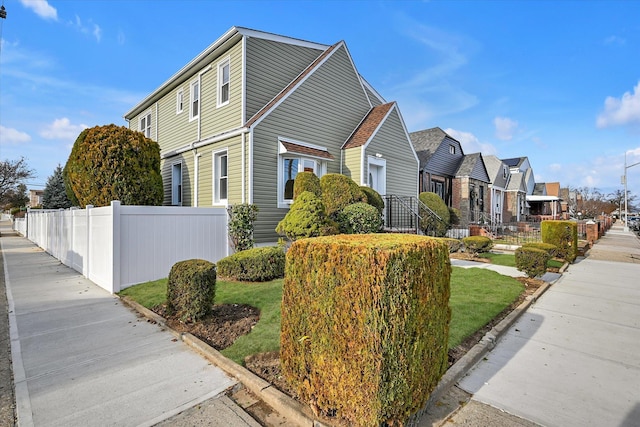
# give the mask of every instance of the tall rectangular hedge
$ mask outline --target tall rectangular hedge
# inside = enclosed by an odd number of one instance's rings
[[[341,419],[351,425],[367,426],[402,423],[424,406],[430,394],[447,368],[448,335],[450,316],[449,300],[451,267],[448,247],[438,240],[422,236],[389,234],[331,236],[299,240],[293,243],[287,254],[283,292],[281,343],[280,354],[283,374],[298,395],[321,413]]]
[[[573,221],[550,220],[541,222],[541,235],[543,243],[549,243],[555,245],[558,249],[557,256],[571,263],[574,261],[577,256],[578,249],[577,245],[578,241],[577,232],[577,223]]]

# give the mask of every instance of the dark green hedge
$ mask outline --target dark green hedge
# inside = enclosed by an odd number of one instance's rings
[[[543,242],[555,245],[558,249],[557,256],[570,263],[574,261],[577,256],[578,248],[577,223],[572,221],[555,221],[543,221],[541,224],[541,234]]]
[[[368,204],[375,207],[381,215],[385,205],[383,200],[380,194],[375,190],[369,187],[365,186],[360,186],[361,189],[365,195],[367,199]]]
[[[198,259],[192,259],[175,263],[169,273],[167,288],[167,307],[170,314],[174,314],[184,321],[195,321],[209,314],[213,306],[215,295],[216,273],[216,265],[206,260]]]
[[[241,281],[256,282],[268,281],[276,278],[280,278],[284,276],[285,255],[283,249],[279,247],[258,247],[239,252],[219,260],[217,264],[217,272],[219,277]]]
[[[483,236],[470,236],[462,239],[466,251],[476,256],[478,253],[485,252],[489,251],[493,246],[493,241],[489,237]]]
[[[519,271],[523,271],[528,277],[532,278],[543,275],[546,271],[546,266],[550,256],[548,252],[542,249],[531,247],[521,247],[516,250],[515,255],[516,267]]]
[[[448,246],[450,253],[454,253],[459,251],[462,246],[462,241],[458,239],[442,237],[438,238],[435,238],[443,242]]]
[[[448,332],[450,316],[449,302],[451,269],[448,248],[442,242],[423,236],[391,234],[329,236],[295,241],[287,253],[283,294],[280,356],[283,374],[297,395],[304,401],[315,405],[322,413],[334,415],[344,424],[359,426],[378,426],[384,423],[401,424],[423,406],[447,367]]]
[[[337,214],[337,220],[341,233],[352,234],[359,234],[376,233],[380,231],[382,227],[382,218],[378,210],[373,206],[366,203],[359,202],[347,206]]]
[[[422,219],[420,226],[425,234],[432,235],[439,237],[444,237],[450,225],[450,211],[446,204],[438,194],[431,192],[424,192],[419,194],[419,200],[439,216],[442,221],[439,220],[431,215],[425,210],[421,210],[420,214]]]

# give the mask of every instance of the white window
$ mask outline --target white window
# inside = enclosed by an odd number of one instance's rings
[[[450,145],[449,148],[450,155],[451,154],[455,154],[456,152],[456,147],[454,145]]]
[[[183,90],[181,89],[177,91],[176,102],[176,114],[181,113],[183,110],[184,97]]]
[[[172,199],[171,204],[175,206],[182,206],[182,163],[177,163],[172,165],[171,185],[172,191]]]
[[[228,154],[226,150],[214,153],[213,166],[214,170],[213,173],[214,189],[213,187],[214,196],[213,200],[214,204],[226,204],[228,199]]]
[[[293,189],[295,178],[299,172],[311,172],[320,177],[326,172],[326,162],[302,156],[286,155],[279,158],[279,167],[280,171],[279,176],[279,207],[286,207],[293,202]]]
[[[198,118],[200,110],[200,84],[199,80],[195,80],[197,81],[192,82],[190,86],[190,120],[194,120],[194,119]]]
[[[147,138],[151,138],[151,113],[149,112],[143,115],[140,119],[139,131],[143,133]]]
[[[229,101],[230,93],[230,63],[228,59],[218,65],[218,100],[217,105],[220,106],[226,105]]]

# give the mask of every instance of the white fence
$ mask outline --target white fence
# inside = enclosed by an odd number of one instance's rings
[[[13,221],[13,229],[19,233],[24,236],[26,236],[26,218],[14,218]]]
[[[135,284],[167,277],[172,265],[181,260],[196,258],[216,262],[229,254],[227,226],[227,211],[223,208],[162,207],[142,206],[125,206],[116,201],[107,207],[65,210],[30,210],[27,216],[26,237],[68,266],[79,272],[98,285],[113,293]]]

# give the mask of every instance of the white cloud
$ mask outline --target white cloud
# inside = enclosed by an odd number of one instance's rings
[[[518,126],[518,122],[506,117],[497,117],[494,119],[494,123],[496,130],[496,138],[507,141],[512,139],[516,130]]]
[[[30,9],[39,16],[44,19],[49,19],[57,21],[58,17],[57,14],[57,10],[53,7],[45,0],[20,0],[21,4],[27,8]]]
[[[497,150],[493,145],[486,143],[482,143],[473,133],[460,131],[450,128],[443,130],[452,137],[461,143],[464,153],[469,154],[479,152],[485,155],[497,155]]]
[[[605,99],[604,110],[597,118],[596,124],[598,128],[604,128],[613,126],[635,124],[640,124],[640,82],[633,88],[633,95],[629,92],[625,92],[620,99],[610,96]]]
[[[87,35],[91,35],[96,38],[96,42],[100,42],[102,37],[102,30],[100,26],[95,23],[90,19],[87,24],[83,23],[82,19],[77,15],[75,15],[75,21],[70,21],[69,24],[82,33]]]
[[[73,125],[68,118],[65,117],[60,119],[55,119],[54,122],[49,125],[43,130],[40,132],[40,136],[46,139],[50,139],[72,141],[76,139],[80,132],[89,127],[85,124]]]
[[[623,38],[615,35],[613,35],[604,39],[604,41],[603,41],[605,45],[611,45],[613,44],[618,45],[622,45],[626,44],[626,39]]]
[[[124,32],[122,30],[118,30],[117,37],[117,41],[119,45],[124,45],[126,41],[126,37]]]
[[[554,172],[561,171],[563,166],[561,164],[557,163],[555,163],[548,165],[548,167],[549,170]]]
[[[4,144],[17,144],[26,143],[31,141],[31,136],[28,134],[12,128],[8,128],[0,125],[0,141]]]

